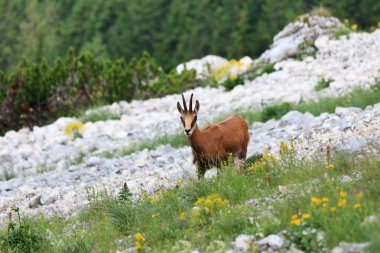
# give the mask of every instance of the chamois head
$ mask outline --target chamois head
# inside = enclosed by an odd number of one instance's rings
[[[180,102],[177,102],[177,108],[180,114],[181,114],[180,118],[182,122],[184,128],[184,132],[186,136],[190,136],[193,132],[193,130],[196,124],[197,118],[197,114],[199,110],[200,105],[198,100],[196,100],[195,106],[193,111],[192,104],[193,93],[192,95],[191,93],[189,108],[189,110],[188,110],[185,99],[183,94],[182,93],[183,107],[184,108],[181,107]]]

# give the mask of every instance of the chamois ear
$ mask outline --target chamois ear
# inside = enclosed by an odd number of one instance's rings
[[[183,110],[180,104],[180,102],[177,102],[177,108],[180,114],[184,113],[183,112]]]
[[[200,101],[196,100],[195,107],[194,109],[195,113],[198,113],[200,106],[199,102]]]

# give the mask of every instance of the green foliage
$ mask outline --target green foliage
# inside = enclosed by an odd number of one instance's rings
[[[3,252],[34,252],[39,249],[42,243],[43,239],[40,235],[38,235],[31,225],[26,222],[21,220],[20,215],[20,211],[18,207],[12,207],[12,213],[9,214],[9,221],[7,231],[4,233],[0,233],[0,250]],[[17,222],[14,222],[12,218],[12,214],[17,214]]]
[[[318,91],[322,90],[323,89],[327,88],[331,85],[329,84],[335,80],[331,79],[328,79],[322,78],[322,79],[318,81],[317,85],[315,86],[315,90]]]
[[[130,191],[126,183],[125,182],[121,190],[118,195],[118,200],[121,202],[130,202],[131,200],[132,193]]]
[[[268,74],[276,71],[274,67],[274,64],[266,64],[259,66],[255,68],[250,71],[248,71],[247,75],[249,80],[253,80],[258,77],[264,74]]]
[[[0,181],[1,180],[7,181],[13,178],[15,178],[16,175],[14,174],[13,170],[5,170],[0,177]]]
[[[111,158],[125,156],[133,153],[139,151],[146,149],[151,150],[156,148],[161,145],[170,145],[174,148],[177,148],[182,147],[188,144],[188,140],[187,139],[184,135],[183,133],[176,133],[178,134],[170,135],[165,135],[156,137],[153,139],[148,139],[140,141],[140,142],[132,147],[129,147],[116,152],[115,151],[103,153],[102,155],[107,158]]]
[[[126,61],[139,56],[146,50],[153,55],[167,71],[182,62],[211,53],[230,58],[237,58],[245,55],[258,56],[272,41],[273,36],[288,23],[300,15],[307,12],[325,16],[333,15],[341,19],[348,18],[361,27],[368,28],[377,24],[380,5],[377,0],[367,0],[361,3],[346,0],[332,1],[334,0],[312,1],[299,0],[295,1],[286,0],[279,2],[274,0],[252,1],[238,1],[224,0],[216,2],[203,0],[181,2],[164,0],[130,0],[106,1],[95,0],[63,1],[16,0],[0,2],[3,23],[0,27],[2,38],[0,42],[0,69],[10,70],[16,67],[22,58],[40,62],[45,57],[51,65],[56,58],[64,56],[69,47],[73,47],[77,52],[93,54],[96,58],[114,60],[122,58]]]
[[[259,168],[251,173],[242,173],[228,163],[218,176],[207,180],[190,180],[173,189],[161,190],[148,197],[144,191],[138,201],[125,203],[119,196],[112,197],[105,193],[94,193],[89,196],[90,205],[83,209],[79,216],[67,219],[47,218],[36,218],[28,220],[29,228],[47,240],[37,248],[33,248],[32,252],[38,250],[45,252],[70,252],[115,251],[120,249],[115,242],[121,242],[123,249],[134,245],[134,235],[141,232],[146,239],[147,251],[154,252],[170,252],[188,249],[199,249],[226,250],[230,242],[242,233],[254,235],[258,238],[285,230],[291,243],[306,252],[319,252],[322,245],[331,249],[341,241],[354,242],[364,242],[372,240],[377,245],[379,223],[363,226],[362,221],[369,215],[376,213],[379,207],[379,189],[380,163],[378,157],[370,154],[335,154],[325,160],[322,154],[310,160],[297,158],[292,148],[282,143],[280,147],[281,153],[272,155],[280,162],[268,163],[266,167]],[[347,183],[340,182],[342,175],[353,177],[360,172],[361,176]],[[27,250],[19,251],[14,248],[0,248],[6,252],[31,252]],[[286,186],[288,194],[283,195],[278,193],[279,186]],[[325,241],[319,241],[316,234],[321,231],[325,233]],[[341,198],[346,198],[346,206],[337,206]],[[297,219],[302,219],[299,224],[289,222]],[[1,236],[7,235],[7,231],[0,231]],[[326,166],[327,160],[335,166]],[[325,202],[329,207],[323,212]],[[128,191],[123,187],[122,191],[128,195]],[[336,211],[330,211],[330,207],[336,207]],[[377,252],[374,247],[370,252]],[[273,207],[268,211],[268,205]],[[291,155],[295,159],[288,159]],[[320,199],[313,202],[313,198]]]
[[[84,112],[80,112],[78,113],[78,117],[81,121],[86,122],[106,121],[107,120],[119,120],[121,116],[120,114],[109,112],[111,111],[103,110],[95,109],[95,110],[85,113]]]
[[[321,252],[324,246],[324,243],[318,237],[318,230],[314,228],[309,226],[308,222],[303,222],[300,226],[294,227],[286,231],[285,236],[289,241],[289,242],[294,243],[297,247],[299,249],[305,252]]]
[[[71,48],[64,59],[58,59],[54,65],[48,65],[45,60],[41,64],[29,63],[25,60],[19,66],[16,71],[8,74],[0,73],[0,81],[3,85],[0,91],[0,134],[10,129],[15,129],[25,126],[30,126],[47,123],[59,116],[69,115],[89,107],[122,100],[130,101],[134,99],[140,99],[163,96],[169,94],[178,93],[186,89],[194,88],[203,84],[196,79],[195,71],[185,71],[178,75],[174,71],[167,74],[159,67],[151,56],[146,52],[139,58],[133,58],[128,64],[121,60],[113,62],[106,60],[97,60],[91,55],[87,53],[76,55]],[[100,112],[82,116],[87,122],[101,119],[115,119],[119,115],[111,115]]]
[[[351,32],[351,30],[345,26],[344,26],[340,28],[335,31],[334,36],[334,37],[338,39],[339,38],[342,36],[348,36]]]
[[[228,91],[232,90],[235,86],[239,85],[244,84],[245,75],[243,74],[238,74],[240,75],[236,75],[236,77],[230,77],[225,80],[221,85],[224,86],[225,90]]]
[[[270,119],[278,119],[287,113],[292,109],[292,107],[290,103],[285,102],[280,104],[268,106],[263,109],[261,116],[262,121],[264,121],[264,122]]]
[[[244,168],[246,169],[253,165],[254,164],[262,158],[264,156],[261,154],[255,154],[251,156],[246,159],[244,164]]]

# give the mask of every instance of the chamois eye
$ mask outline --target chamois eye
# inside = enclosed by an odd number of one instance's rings
[[[185,127],[185,123],[182,117],[182,115],[180,118],[184,127]]]

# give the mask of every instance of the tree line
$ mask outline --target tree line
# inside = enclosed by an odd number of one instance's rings
[[[2,16],[0,23],[0,69],[4,71],[14,70],[23,58],[33,62],[41,62],[45,59],[48,63],[52,63],[59,57],[63,57],[71,46],[78,53],[88,52],[98,59],[116,60],[121,58],[128,61],[146,51],[167,71],[182,62],[209,54],[214,54],[229,58],[237,58],[247,55],[255,57],[268,47],[274,35],[285,25],[300,15],[321,4],[340,19],[347,18],[364,28],[376,25],[380,18],[380,0],[324,0],[320,1],[310,0],[246,0],[242,1],[230,0],[189,0],[185,1],[167,0],[112,0],[108,1],[96,0],[0,0],[0,12]]]

